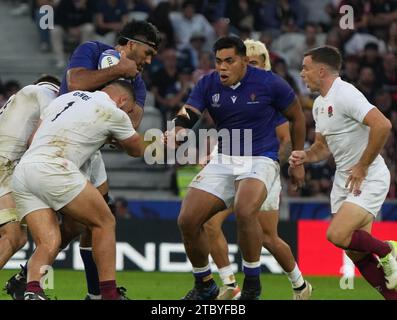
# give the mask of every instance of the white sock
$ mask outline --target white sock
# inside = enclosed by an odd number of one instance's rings
[[[207,266],[196,268],[197,267],[193,267],[193,273],[201,273],[211,270],[210,265],[209,263]]]
[[[227,266],[222,268],[218,269],[219,275],[224,285],[228,285],[231,284],[236,283],[235,275],[234,275],[231,264]]]
[[[342,267],[343,275],[348,278],[354,278],[355,274],[355,266],[352,260],[348,257],[346,253],[344,251],[343,258],[343,265]]]
[[[293,288],[297,288],[301,287],[304,283],[304,280],[300,270],[297,264],[296,263],[294,268],[290,273],[286,272],[287,276],[290,281]]]
[[[248,262],[243,259],[243,266],[249,268],[254,269],[252,268],[257,268],[261,266],[261,261],[252,262]]]

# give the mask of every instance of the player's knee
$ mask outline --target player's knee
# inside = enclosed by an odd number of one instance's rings
[[[109,208],[109,214],[107,214],[105,218],[102,220],[103,226],[104,227],[111,229],[115,229],[116,227],[116,220],[114,215],[112,214],[111,213]]]
[[[88,225],[87,223],[87,227],[91,230],[94,228],[109,229],[115,229],[116,225],[116,221],[114,216],[111,212],[109,208],[105,208],[107,212],[96,216]]]
[[[14,250],[14,251],[18,251],[19,250],[23,247],[24,247],[28,240],[27,233],[27,232],[26,228],[21,228],[19,234],[15,249]]]
[[[249,206],[235,206],[235,212],[236,218],[238,222],[250,221],[252,219],[256,219],[256,215],[257,213],[254,208],[250,208]]]
[[[327,240],[334,244],[335,246],[343,248],[344,247],[345,247],[346,238],[347,238],[345,233],[339,230],[337,230],[334,228],[329,228],[327,231]]]
[[[198,228],[197,227],[197,223],[191,219],[183,215],[180,215],[178,218],[178,226],[182,233],[186,235],[186,234],[190,234],[195,233],[195,232]]]
[[[206,233],[210,240],[212,239],[216,239],[218,236],[221,231],[222,233],[221,226],[220,224],[214,223],[210,220],[203,225],[205,226],[203,226],[206,232]]]
[[[61,246],[61,237],[59,236],[52,236],[54,237],[47,238],[41,241],[37,244],[37,248],[41,248],[42,250],[46,252],[47,255],[53,258],[55,258],[59,251],[59,249]]]
[[[26,244],[27,240],[27,233],[26,228],[22,228],[19,224],[20,223],[14,223],[10,224],[14,227],[8,229],[6,233],[2,235],[2,239],[3,238],[7,239],[8,242],[10,247],[11,247],[13,252],[15,252],[19,250]]]

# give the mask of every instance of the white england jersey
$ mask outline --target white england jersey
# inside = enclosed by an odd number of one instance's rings
[[[124,140],[136,134],[127,113],[118,108],[114,101],[104,92],[100,91],[93,92],[79,91],[75,91],[63,95],[54,100],[44,112],[43,120],[41,125],[37,131],[30,147],[21,160],[21,163],[43,162],[64,165],[65,163],[64,159],[71,161],[79,168],[87,161],[89,157],[101,147],[110,136],[118,140]]]
[[[12,161],[18,161],[27,149],[27,142],[38,122],[43,111],[57,95],[57,91],[58,87],[49,83],[45,83],[37,85],[29,85],[23,88],[10,98],[4,106],[0,107],[0,156]]]
[[[367,146],[368,142],[370,128],[362,123],[367,113],[376,106],[369,103],[363,94],[354,86],[338,77],[333,83],[326,96],[318,96],[314,102],[313,111],[313,115],[316,125],[316,132],[325,137],[329,148],[335,159],[336,165],[338,171],[345,172],[357,164]],[[371,165],[371,167],[383,162],[383,159],[379,154]]]

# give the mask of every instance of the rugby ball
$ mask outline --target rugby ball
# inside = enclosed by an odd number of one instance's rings
[[[107,49],[109,50],[105,50],[100,56],[98,63],[98,69],[104,69],[115,65],[119,62],[120,58],[120,54],[117,50],[111,49]]]

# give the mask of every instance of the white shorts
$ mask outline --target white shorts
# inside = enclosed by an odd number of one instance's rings
[[[4,196],[12,191],[11,184],[11,178],[15,168],[17,161],[13,161],[8,159],[1,156],[0,157],[0,197]]]
[[[376,217],[377,214],[380,210],[389,190],[390,184],[390,173],[386,165],[383,162],[382,164],[369,168],[368,173],[362,184],[360,189],[361,193],[355,196],[354,194],[349,192],[345,185],[348,177],[348,173],[336,171],[333,186],[330,197],[331,203],[331,212],[336,213],[345,201],[353,203],[365,209]]]
[[[56,212],[65,206],[78,196],[85,187],[87,183],[87,179],[73,163],[65,159],[63,165],[52,163],[20,163],[15,169],[12,181],[12,187],[20,222],[28,214],[33,211],[46,208],[51,208]]]
[[[82,166],[80,169],[81,171],[86,177],[96,188],[103,184],[103,183],[107,181],[107,176],[103,159],[100,151],[99,150],[93,154]]]
[[[265,185],[268,192],[272,189],[274,183],[277,177],[280,173],[280,168],[278,162],[266,157],[230,156],[218,154],[197,174],[189,186],[195,188],[205,191],[214,195],[224,201],[226,207],[232,206],[235,194],[235,182],[247,178],[254,178],[262,181]]]
[[[274,183],[273,184],[268,191],[267,197],[260,209],[260,211],[279,211],[280,195],[282,189],[281,184],[280,174],[278,174],[275,179]]]

